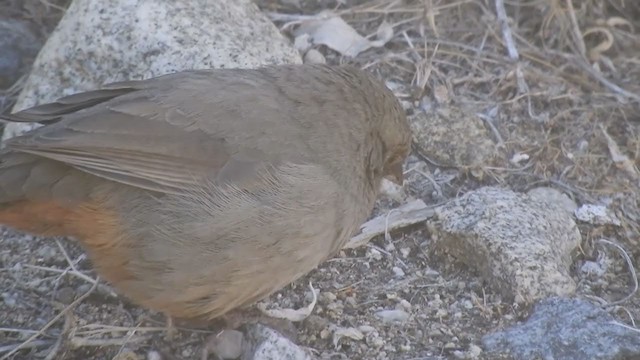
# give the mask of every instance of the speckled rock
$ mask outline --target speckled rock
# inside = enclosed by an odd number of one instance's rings
[[[478,168],[491,165],[499,155],[490,133],[485,127],[482,120],[477,115],[453,106],[446,106],[424,112],[419,112],[409,118],[414,137],[414,144],[419,154],[442,166],[451,166],[469,168]]]
[[[563,360],[585,359],[596,360],[607,360],[640,359],[640,338],[637,331],[615,320],[607,311],[586,301],[578,299],[552,298],[544,300],[537,304],[532,315],[524,323],[516,325],[505,330],[488,335],[483,338],[483,345],[490,355],[494,356],[509,355],[515,359],[524,360],[544,359]]]
[[[129,0],[74,0],[37,57],[30,75],[14,109],[16,111],[69,94],[98,88],[105,83],[122,80],[148,78],[187,69],[255,67],[263,65],[281,63],[302,63],[299,54],[250,0],[201,0],[179,1]],[[10,124],[3,135],[3,140],[31,129],[33,125]]]
[[[540,299],[554,295],[567,295],[575,293],[576,285],[570,276],[571,252],[579,245],[581,238],[578,228],[571,215],[563,206],[553,201],[548,201],[538,197],[493,187],[485,187],[471,192],[436,209],[435,219],[428,222],[434,240],[435,250],[442,250],[453,255],[472,268],[477,269],[493,287],[507,298],[521,304],[530,304]]]
[[[577,208],[577,204],[565,194],[553,188],[547,187],[537,187],[529,190],[527,194],[531,197],[544,201],[557,204],[569,214],[573,214]]]

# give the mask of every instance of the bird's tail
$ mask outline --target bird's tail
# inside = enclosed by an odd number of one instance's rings
[[[72,203],[81,203],[88,195],[87,185],[82,173],[66,165],[32,155],[5,150],[0,153],[0,223],[20,230],[40,235],[65,235],[64,227],[73,210]],[[65,202],[57,200],[64,198]]]

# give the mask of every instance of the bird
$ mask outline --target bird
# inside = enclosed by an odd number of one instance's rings
[[[212,320],[263,299],[308,273],[337,252],[371,214],[383,179],[403,183],[403,164],[411,149],[411,134],[404,109],[391,91],[371,74],[351,65],[271,65],[255,68],[188,70],[147,79],[116,82],[0,117],[3,122],[38,123],[42,126],[6,141],[0,153],[0,224],[40,236],[65,236],[77,239],[85,251],[97,273],[133,303],[175,318]]]

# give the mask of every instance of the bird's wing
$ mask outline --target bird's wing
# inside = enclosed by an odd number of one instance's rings
[[[114,83],[101,90],[91,91],[65,97],[55,102],[35,107],[9,115],[0,115],[0,119],[12,122],[40,122],[48,125],[7,141],[5,150],[27,153],[62,162],[88,173],[110,180],[145,189],[167,193],[178,193],[191,186],[196,185],[204,178],[234,181],[239,178],[250,179],[247,175],[278,160],[269,154],[252,149],[250,145],[246,147],[229,144],[224,134],[217,135],[201,130],[201,123],[217,123],[216,128],[224,130],[225,126],[236,126],[233,109],[226,111],[218,108],[212,115],[206,113],[207,105],[215,107],[215,104],[191,104],[188,91],[198,91],[200,84],[209,84],[202,91],[223,91],[224,85],[206,79],[209,73],[195,71],[190,73],[174,74],[148,80]],[[244,87],[250,90],[252,85],[245,82]]]

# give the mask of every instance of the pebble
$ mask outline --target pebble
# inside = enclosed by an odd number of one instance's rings
[[[326,59],[322,53],[315,49],[310,49],[305,53],[304,58],[304,63],[319,64],[324,64],[326,63]]]
[[[215,337],[210,340],[206,345],[209,351],[221,359],[236,359],[242,354],[244,337],[242,332],[235,330],[224,330]]]
[[[64,304],[70,304],[74,300],[76,295],[76,291],[73,288],[69,287],[63,287],[59,289],[58,289],[56,293],[56,300]]]
[[[379,318],[384,322],[389,323],[399,323],[407,321],[409,317],[408,313],[402,310],[394,309],[396,310],[384,310],[376,312],[375,315]]]
[[[373,326],[367,325],[362,325],[357,328],[361,331],[361,332],[367,334],[372,332],[376,330]]]
[[[393,273],[394,271],[395,276],[401,278],[405,276],[405,272],[399,267],[396,266],[392,268]]]
[[[399,306],[402,307],[402,310],[409,311],[412,309],[412,306],[410,302],[404,299],[401,299],[399,303]]]
[[[326,304],[334,302],[336,299],[337,298],[336,295],[330,292],[324,292],[320,293],[319,299],[321,303]]]
[[[374,259],[375,260],[381,260],[382,258],[382,254],[378,250],[371,248],[370,247],[367,251],[367,257],[370,257]]]

